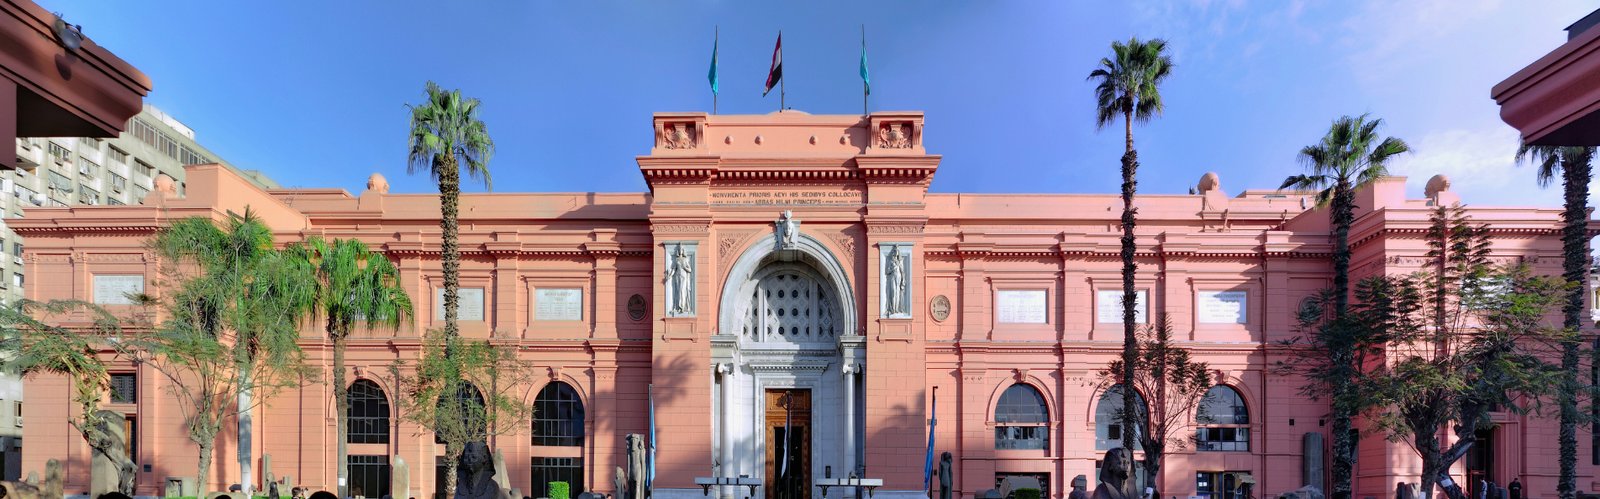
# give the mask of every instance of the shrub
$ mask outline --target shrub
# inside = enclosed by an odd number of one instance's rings
[[[1041,499],[1041,490],[1036,488],[1019,488],[1013,492],[1014,499]]]
[[[548,499],[569,499],[569,484],[565,482],[552,482],[548,484]]]

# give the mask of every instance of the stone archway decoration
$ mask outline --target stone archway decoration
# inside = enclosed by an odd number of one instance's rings
[[[731,335],[741,330],[750,311],[749,306],[738,306],[742,302],[747,305],[746,298],[757,284],[753,279],[769,257],[776,256],[781,260],[804,260],[816,271],[813,278],[822,280],[821,284],[835,292],[836,296],[830,298],[838,304],[832,318],[835,336],[851,336],[860,334],[856,296],[847,271],[839,259],[820,241],[808,234],[798,231],[796,220],[794,232],[767,238],[760,238],[740,255],[726,274],[720,299],[722,304],[718,311],[718,332]],[[778,243],[792,233],[790,243],[781,248]],[[781,230],[782,224],[778,224],[774,229]],[[793,220],[792,214],[786,214],[788,219]]]

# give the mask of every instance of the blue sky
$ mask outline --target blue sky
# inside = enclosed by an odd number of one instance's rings
[[[812,1],[800,2],[473,2],[442,4],[415,1],[249,2],[39,0],[153,78],[149,101],[195,129],[200,142],[235,165],[263,171],[287,187],[342,187],[358,193],[370,172],[384,173],[398,193],[434,191],[425,177],[406,175],[407,103],[419,102],[427,79],[484,100],[483,116],[499,148],[491,166],[496,191],[643,191],[634,157],[649,151],[651,112],[711,110],[706,74],[714,28],[721,26],[721,112],[762,114],[777,109],[777,95],[760,96],[774,37],[783,29],[789,106],[813,113],[859,113],[861,105],[857,61],[862,25],[867,30],[875,110],[921,109],[927,113],[926,146],[944,159],[932,189],[942,192],[1114,193],[1122,138],[1120,127],[1095,130],[1089,73],[1114,39],[1164,37],[1170,41],[1178,67],[1164,89],[1166,114],[1135,132],[1141,160],[1141,193],[1184,193],[1206,170],[1219,172],[1226,192],[1272,187],[1299,168],[1294,153],[1316,140],[1336,116],[1369,112],[1386,120],[1386,132],[1408,140],[1418,152],[1394,164],[1393,171],[1408,176],[1415,195],[1432,173],[1448,173],[1467,204],[1558,205],[1559,189],[1539,190],[1528,168],[1512,164],[1517,134],[1499,120],[1489,87],[1565,41],[1564,27],[1596,7],[1592,2],[1487,0],[1351,1],[1023,2]]]

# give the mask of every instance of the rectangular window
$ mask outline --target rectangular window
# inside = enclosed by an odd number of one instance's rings
[[[96,205],[100,204],[99,192],[97,190],[90,188],[86,185],[79,185],[79,202],[83,204],[92,205]]]
[[[1215,471],[1211,472],[1198,472],[1196,479],[1196,494],[1200,497],[1219,499],[1233,499],[1240,498],[1242,493],[1246,492],[1243,486],[1246,481],[1241,479],[1251,476],[1248,472],[1238,471]]]
[[[1245,452],[1249,451],[1249,427],[1202,427],[1197,430],[1197,449],[1201,451],[1236,451]]]
[[[138,202],[142,202],[145,197],[149,194],[149,190],[141,186],[134,186],[133,191],[133,198]]]
[[[179,147],[178,142],[165,133],[158,133],[157,136],[158,139],[157,148],[160,152],[173,159],[179,159]]]
[[[141,141],[151,146],[157,146],[157,133],[153,126],[139,119],[134,119],[130,126],[135,137]]]
[[[71,179],[61,173],[54,171],[49,171],[48,181],[50,189],[63,193],[70,192],[74,189],[74,185]]]
[[[150,165],[141,160],[135,159],[135,171],[140,174],[149,177],[153,176],[154,168]]]
[[[135,373],[110,373],[110,403],[123,403],[130,404],[137,403],[137,378]]]
[[[391,470],[388,455],[349,455],[349,492],[352,497],[365,497],[372,498],[383,497],[390,494],[390,476]]]
[[[110,175],[112,188],[116,192],[121,192],[125,190],[128,182],[126,177],[119,174],[113,173]]]
[[[106,197],[106,205],[125,205],[126,203],[114,197]]]
[[[21,199],[22,201],[30,203],[36,206],[42,205],[42,199],[36,191],[18,184],[14,184],[13,191],[17,197]]]
[[[203,164],[212,162],[209,159],[185,146],[180,148],[180,160],[182,164],[187,165]]]
[[[70,153],[69,149],[52,141],[48,143],[48,152],[57,162],[65,162]]]
[[[110,161],[119,164],[127,164],[128,153],[114,146],[110,146],[108,149],[108,154]]]
[[[14,287],[21,288],[24,284],[24,278],[23,274],[19,273],[13,273],[12,283]]]
[[[531,473],[532,479],[533,495],[539,497],[548,497],[549,484],[553,482],[565,482],[568,486],[568,497],[576,497],[584,492],[584,476],[583,459],[579,457],[536,457],[532,459]]]
[[[12,247],[12,253],[15,257],[19,257],[23,256],[24,245],[20,242],[15,242]]]
[[[91,177],[95,176],[101,166],[85,157],[80,156],[78,163],[80,176]]]

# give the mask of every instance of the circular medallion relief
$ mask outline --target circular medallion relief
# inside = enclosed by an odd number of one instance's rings
[[[646,316],[648,311],[648,307],[644,298],[638,294],[634,294],[628,299],[627,307],[630,318],[634,321],[642,321]]]
[[[951,304],[949,299],[944,295],[938,295],[933,298],[930,303],[930,313],[933,319],[938,322],[942,322],[949,317],[951,309]]]

